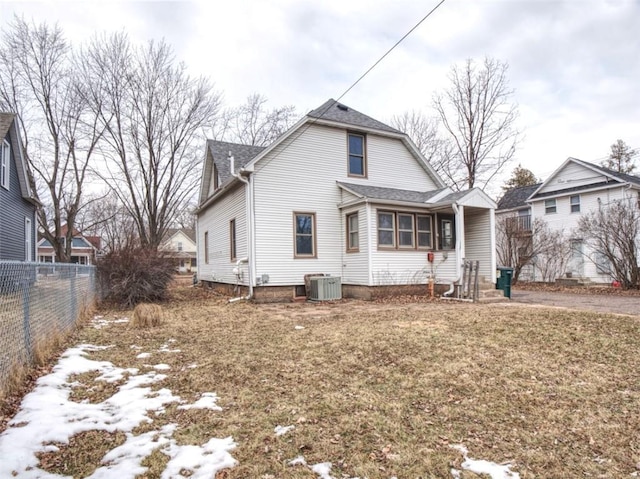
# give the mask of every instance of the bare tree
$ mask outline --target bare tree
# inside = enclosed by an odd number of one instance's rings
[[[268,99],[260,94],[254,93],[247,98],[246,103],[238,107],[228,109],[223,112],[222,117],[216,124],[218,130],[213,134],[214,138],[247,145],[260,146],[265,146],[271,143],[291,127],[298,118],[294,106],[286,106],[268,109],[267,105]]]
[[[113,191],[134,221],[141,246],[156,249],[180,210],[192,197],[198,182],[205,128],[213,124],[219,112],[220,98],[206,79],[188,77],[184,64],[176,64],[172,50],[167,44],[150,42],[144,47],[132,47],[125,34],[115,34],[107,38],[94,39],[85,52],[80,70],[84,73],[85,95],[105,131],[100,151],[105,160],[98,173]]]
[[[609,157],[601,163],[602,166],[621,173],[627,174],[631,174],[635,169],[634,159],[637,155],[637,150],[631,148],[622,140],[618,139],[615,143],[611,145],[611,151]]]
[[[477,186],[484,190],[492,179],[513,159],[520,136],[515,124],[518,116],[517,107],[511,100],[513,90],[509,88],[506,73],[509,65],[493,59],[486,58],[480,67],[470,58],[462,68],[453,65],[450,75],[451,85],[447,91],[434,97],[434,106],[440,117],[444,129],[451,143],[451,151],[449,155],[442,158],[443,171],[449,183],[457,189],[470,188]]]
[[[446,176],[445,168],[446,164],[442,159],[451,157],[450,144],[442,140],[438,135],[439,122],[437,118],[433,117],[429,117],[418,111],[412,110],[399,115],[393,116],[390,121],[390,125],[409,136],[423,155],[440,176]]]
[[[45,24],[35,25],[15,16],[13,22],[3,34],[0,52],[0,100],[2,107],[19,113],[22,137],[33,189],[37,200],[43,205],[37,211],[40,228],[43,235],[53,246],[57,262],[70,262],[72,242],[78,213],[83,204],[83,187],[88,177],[88,169],[102,131],[78,88],[78,79],[72,64],[72,51],[59,28],[50,28]],[[63,227],[66,223],[67,227],[63,235]]]
[[[539,229],[534,237],[534,242],[536,250],[535,255],[532,256],[532,264],[544,282],[553,282],[564,273],[572,255],[571,243],[563,230],[553,230],[546,225]]]
[[[623,289],[640,289],[640,265],[639,261],[640,241],[640,201],[638,195],[630,195],[624,199],[616,200],[607,205],[601,205],[598,209],[585,214],[580,219],[578,227],[579,232],[595,254],[601,256],[609,265],[612,277],[621,282]],[[598,258],[591,258],[593,262],[599,263]]]

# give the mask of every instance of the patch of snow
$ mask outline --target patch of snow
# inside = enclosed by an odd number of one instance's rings
[[[193,363],[189,365],[188,364],[187,368],[192,369],[196,368],[198,367],[197,363]]]
[[[160,352],[171,353],[177,353],[182,351],[179,349],[170,349],[168,344],[163,344],[158,351]]]
[[[13,477],[31,479],[61,479],[59,475],[51,474],[38,468],[37,454],[44,451],[54,452],[58,449],[50,443],[68,444],[70,437],[82,432],[93,430],[110,432],[121,431],[126,435],[125,443],[108,452],[102,459],[102,465],[89,477],[93,479],[132,479],[146,473],[147,468],[142,465],[142,460],[158,448],[171,458],[161,478],[182,478],[181,470],[189,471],[191,479],[211,478],[220,469],[234,466],[236,462],[229,453],[236,446],[232,438],[220,439],[213,438],[202,446],[178,445],[172,437],[177,425],[166,425],[160,429],[134,436],[131,431],[142,423],[152,423],[150,415],[162,413],[166,404],[182,401],[165,388],[154,391],[148,386],[163,380],[167,376],[153,371],[138,376],[137,370],[119,368],[107,361],[94,361],[87,358],[87,353],[107,348],[85,344],[66,350],[51,373],[37,380],[35,389],[24,397],[19,411],[0,437],[0,477]],[[74,402],[69,399],[73,385],[69,380],[69,376],[98,370],[101,375],[97,380],[110,381],[120,378],[125,381],[114,395],[100,403]]]
[[[285,434],[294,429],[295,429],[295,426],[291,425],[287,426],[283,426],[277,425],[274,429],[275,435],[277,436],[281,436]]]
[[[461,471],[458,470],[452,467],[450,471],[453,479],[461,479]]]
[[[305,326],[297,325],[293,328],[297,330],[301,330],[306,329],[303,327]]]
[[[310,468],[315,474],[319,475],[320,479],[336,479],[330,475],[332,464],[331,462],[323,462],[325,463],[320,463],[310,466]]]
[[[139,354],[135,357],[138,359],[143,359],[148,358],[152,355],[150,354],[152,353],[144,352]]]
[[[162,363],[160,364],[154,365],[153,368],[157,370],[168,370],[172,368],[167,364]]]
[[[307,463],[304,457],[305,456],[300,455],[293,459],[288,462],[288,465],[291,466],[300,465],[307,466]]]
[[[510,470],[511,466],[508,464],[502,465],[494,463],[490,461],[473,459],[468,457],[468,449],[462,445],[452,445],[451,447],[462,453],[465,459],[461,465],[462,469],[468,470],[476,474],[486,474],[492,479],[520,479],[520,475],[516,472]],[[452,476],[454,470],[452,468]],[[456,478],[455,474],[453,477]]]
[[[178,406],[178,409],[207,409],[219,411],[223,409],[215,404],[219,398],[215,393],[211,392],[207,392],[202,394],[200,399],[199,399],[193,404],[187,404]]]
[[[139,350],[144,349],[140,346],[134,345],[131,345],[130,348],[135,350]]]
[[[112,324],[125,323],[129,322],[129,319],[125,317],[123,318],[112,320],[107,320],[100,316],[95,316],[91,322],[91,323],[95,329],[101,329]]]

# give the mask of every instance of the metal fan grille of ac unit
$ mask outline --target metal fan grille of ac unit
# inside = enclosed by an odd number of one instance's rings
[[[319,276],[310,278],[310,290],[309,299],[315,301],[325,301],[341,299],[342,288],[341,287],[341,278],[337,276]]]

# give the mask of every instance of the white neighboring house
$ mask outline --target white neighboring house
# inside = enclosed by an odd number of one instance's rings
[[[601,283],[610,283],[612,279],[610,275],[607,260],[592,252],[577,232],[578,220],[584,213],[596,210],[601,207],[605,207],[614,201],[629,198],[633,207],[640,207],[640,177],[621,173],[574,158],[570,157],[543,182],[526,201],[531,207],[532,219],[541,218],[553,229],[563,229],[568,235],[568,239],[571,243],[572,256],[566,268],[565,275]]]
[[[455,193],[447,187],[406,134],[333,100],[329,100],[308,114],[266,148],[213,141],[207,142],[197,217],[197,232],[199,280],[229,289],[235,285],[257,300],[284,300],[305,296],[305,274],[323,274],[341,278],[343,296],[369,298],[383,294],[424,292],[430,275],[444,291],[460,278],[464,258],[479,261],[481,275],[490,288],[495,281],[494,201],[478,188]]]
[[[168,229],[165,235],[165,239],[161,244],[159,249],[165,252],[170,257],[174,259],[177,271],[181,273],[197,273],[196,242],[195,229],[179,228],[177,229]]]

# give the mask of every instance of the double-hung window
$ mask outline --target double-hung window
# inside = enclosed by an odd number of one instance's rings
[[[348,176],[365,177],[367,176],[366,165],[366,151],[365,136],[361,134],[349,133],[348,136]]]
[[[204,231],[204,258],[205,264],[209,264],[209,238],[208,231]]]
[[[295,213],[294,214],[294,258],[316,258],[315,222],[315,213]]]
[[[418,248],[432,248],[431,220],[431,216],[425,215],[416,215],[417,227],[417,244]]]
[[[4,139],[0,145],[0,186],[8,190],[10,186],[10,147],[9,143]]]
[[[406,250],[415,249],[430,249],[434,247],[432,229],[432,215],[409,212],[385,211],[377,211],[377,220],[378,248],[383,249],[402,249]]]
[[[454,223],[452,219],[440,219],[440,249],[454,249]]]
[[[397,213],[398,227],[398,246],[401,248],[414,248],[414,214]]]
[[[359,249],[359,226],[358,213],[348,214],[346,218],[347,228],[347,251],[352,252],[357,252]]]
[[[579,213],[580,211],[580,195],[572,195],[574,196],[570,196],[570,207],[571,213]]]
[[[391,212],[378,212],[378,246],[382,248],[394,248],[396,244],[395,241],[395,213]]]
[[[545,200],[545,214],[551,214],[556,213],[557,210],[556,205],[556,199],[547,199],[549,200]]]

